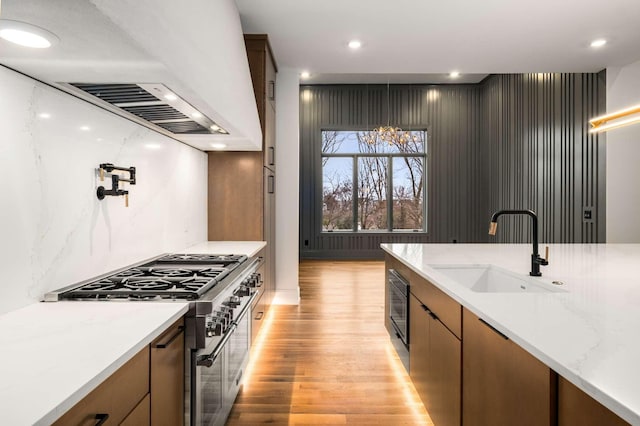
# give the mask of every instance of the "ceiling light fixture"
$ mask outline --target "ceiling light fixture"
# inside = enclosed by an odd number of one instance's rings
[[[223,149],[227,147],[227,145],[223,143],[211,143],[211,147],[214,149]]]
[[[39,114],[38,113],[38,117],[43,119],[47,119],[51,118],[51,114],[44,112]]]
[[[360,48],[362,44],[361,43],[359,40],[353,40],[348,43],[348,47],[355,50]]]
[[[588,131],[591,133],[596,133],[603,132],[633,124],[640,123],[640,105],[628,108],[616,112],[593,118],[588,123],[593,127]]]
[[[593,41],[592,41],[590,45],[591,47],[596,48],[604,46],[607,42],[605,39],[597,39]]]
[[[460,72],[456,71],[452,71],[452,73],[451,71],[449,75],[450,77],[451,78],[458,78],[460,76]]]
[[[390,145],[396,145],[405,144],[411,140],[416,141],[418,136],[412,135],[412,131],[403,131],[400,127],[390,126],[390,86],[388,80],[387,87],[387,126],[381,126],[370,131],[365,132],[364,139],[368,144],[373,145],[380,143],[387,143]]]
[[[88,131],[92,129],[88,126],[86,125],[84,125],[80,127],[80,130],[84,131]]]
[[[300,78],[303,79],[308,79],[310,77],[310,73],[307,71],[303,71],[302,73],[301,71]]]
[[[22,46],[34,48],[48,48],[59,42],[59,38],[54,34],[44,29],[31,24],[19,21],[0,19],[0,38],[4,39],[8,41]]]

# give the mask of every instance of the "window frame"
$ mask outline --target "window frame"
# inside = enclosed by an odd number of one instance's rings
[[[319,217],[318,223],[321,234],[422,234],[428,234],[427,217],[428,207],[427,196],[427,182],[429,153],[428,144],[429,139],[427,128],[410,129],[413,133],[420,131],[424,133],[424,153],[323,153],[321,142],[319,146],[320,154],[318,158],[319,170],[319,196],[320,202],[318,203]],[[423,162],[422,209],[422,229],[393,229],[393,158],[413,157],[421,158]],[[358,188],[359,178],[358,160],[363,157],[370,157],[387,158],[387,187],[392,189],[387,191],[387,229],[358,229],[358,209],[359,193]],[[353,197],[352,204],[352,229],[323,230],[324,198],[324,171],[323,158],[353,158],[352,171]],[[345,129],[325,128],[320,130],[320,141],[322,141],[322,132],[364,132],[368,130],[356,129]]]

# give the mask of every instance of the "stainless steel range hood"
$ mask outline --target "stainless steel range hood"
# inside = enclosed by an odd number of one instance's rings
[[[233,0],[191,0],[185,3],[172,0],[138,0],[134,2],[118,0],[2,0],[2,18],[28,22],[51,31],[61,40],[53,48],[36,51],[19,47],[0,39],[0,63],[49,84],[178,140],[203,150],[210,150],[212,143],[225,143],[228,150],[260,150],[262,137],[238,12]],[[177,98],[171,102],[163,96],[170,91]]]
[[[118,114],[122,115],[153,129],[173,137],[188,134],[194,135],[227,134],[226,130],[217,123],[197,110],[173,91],[161,84],[126,84],[120,83],[110,84],[80,83],[60,84],[74,94]]]

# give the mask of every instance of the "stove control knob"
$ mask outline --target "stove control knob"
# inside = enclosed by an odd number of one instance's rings
[[[217,318],[216,320],[212,321],[212,322],[208,328],[207,326],[207,336],[209,337],[218,336],[222,335],[223,331],[223,322],[221,321]]]
[[[235,295],[239,297],[246,297],[251,295],[251,291],[249,286],[247,284],[243,284],[236,290]]]
[[[230,323],[233,318],[233,310],[231,307],[227,306],[223,306],[222,308],[221,306],[221,311],[226,318],[228,318],[229,322]]]
[[[230,322],[230,317],[226,314],[222,312],[216,312],[216,321],[220,323],[223,330],[226,330],[227,326]]]

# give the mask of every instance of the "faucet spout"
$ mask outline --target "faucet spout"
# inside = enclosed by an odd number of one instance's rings
[[[532,248],[533,252],[531,256],[531,269],[530,276],[541,276],[540,265],[547,265],[548,261],[545,259],[540,257],[538,243],[538,219],[536,213],[531,210],[501,210],[494,213],[491,217],[490,222],[489,235],[495,235],[497,230],[497,220],[499,216],[506,214],[522,214],[530,216],[532,220]]]

